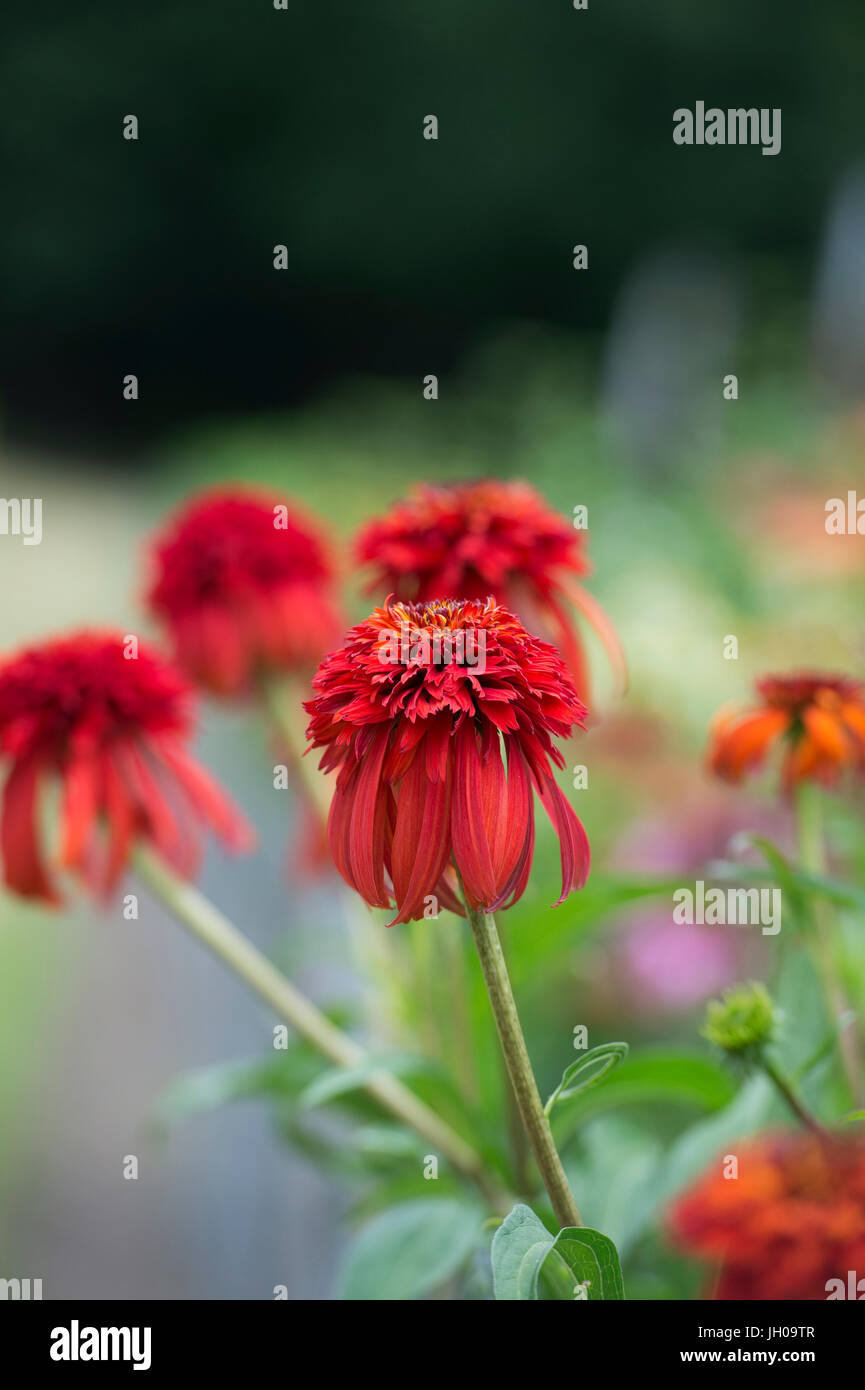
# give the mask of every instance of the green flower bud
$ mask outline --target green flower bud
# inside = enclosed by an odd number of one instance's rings
[[[723,1051],[741,1057],[758,1050],[772,1041],[778,1021],[778,1015],[769,992],[762,983],[752,981],[733,986],[725,991],[721,999],[709,1001],[702,1035]]]

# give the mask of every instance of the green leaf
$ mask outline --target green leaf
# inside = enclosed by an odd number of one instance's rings
[[[593,1117],[580,1131],[580,1157],[568,1160],[566,1173],[573,1191],[579,1193],[580,1209],[588,1225],[605,1233],[613,1241],[622,1257],[644,1229],[652,1215],[653,1190],[657,1186],[662,1147],[658,1138],[632,1119],[610,1114]],[[610,1173],[615,1173],[615,1181],[610,1180]]]
[[[554,1133],[564,1142],[578,1126],[599,1114],[635,1103],[649,1104],[670,1103],[690,1106],[707,1111],[718,1111],[733,1098],[735,1087],[728,1071],[712,1058],[687,1052],[648,1049],[638,1053],[631,1053],[614,1073],[607,1076],[601,1088],[581,1091],[571,1098],[557,1102],[553,1116]]]
[[[340,1297],[351,1300],[406,1300],[418,1297],[439,1286],[457,1272],[480,1242],[482,1215],[475,1205],[463,1201],[431,1197],[404,1203],[384,1211],[365,1226],[350,1245],[342,1272]]]
[[[655,1204],[662,1203],[697,1176],[730,1145],[738,1142],[764,1126],[771,1115],[775,1101],[775,1093],[767,1077],[759,1074],[752,1077],[742,1088],[731,1103],[722,1110],[690,1127],[673,1144],[665,1156],[661,1166],[661,1178]]]
[[[603,1044],[589,1050],[567,1067],[558,1086],[549,1098],[544,1108],[544,1112],[547,1116],[559,1101],[567,1100],[597,1084],[627,1056],[629,1048],[626,1042],[613,1042]]]
[[[586,1301],[601,1301],[624,1300],[625,1296],[620,1264],[616,1247],[610,1239],[598,1231],[583,1227],[570,1227],[562,1230],[557,1237],[553,1248],[555,1253],[564,1260],[574,1277],[575,1284],[587,1284]]]
[[[849,1123],[859,1121],[865,1121],[865,1109],[850,1111],[842,1117],[841,1123]]]
[[[196,1070],[178,1078],[170,1085],[157,1104],[155,1115],[156,1122],[163,1126],[194,1114],[206,1112],[238,1100],[264,1096],[283,1097],[294,1095],[307,1083],[321,1065],[304,1046],[288,1050],[277,1058],[262,1061],[221,1064]]]
[[[580,893],[574,893],[553,912],[548,911],[549,897],[532,888],[524,899],[509,910],[509,964],[514,985],[531,982],[540,968],[564,953],[571,953],[579,934],[597,935],[608,917],[654,897],[669,897],[679,884],[676,879],[624,880],[593,873]],[[542,868],[536,876],[538,884],[545,881]]]
[[[745,844],[752,846],[762,854],[770,870],[774,871],[785,899],[790,905],[796,918],[800,920],[808,910],[808,896],[802,884],[798,881],[795,868],[781,851],[766,837],[753,834],[744,834],[741,838]]]
[[[494,1297],[498,1301],[523,1301],[537,1298],[538,1280],[543,1263],[555,1244],[555,1239],[532,1210],[524,1204],[517,1204],[496,1232],[492,1243],[491,1254],[493,1274]]]
[[[781,860],[787,866],[783,876],[790,892],[801,896],[819,894],[839,906],[865,911],[865,890],[857,885],[825,875],[808,873],[794,867],[775,850],[776,859],[772,872],[726,860],[715,861],[706,867],[707,875],[711,869],[711,877],[724,881],[735,880],[745,883],[764,884],[771,881],[776,875],[781,876],[777,866],[777,860]]]
[[[378,1157],[408,1157],[417,1153],[423,1142],[418,1136],[399,1125],[382,1125],[363,1125],[353,1129],[351,1136],[351,1144],[354,1151],[365,1156]]]
[[[406,1054],[392,1054],[365,1058],[363,1062],[353,1067],[333,1067],[320,1074],[303,1090],[298,1098],[298,1105],[307,1109],[321,1105],[362,1087],[377,1073],[387,1073],[399,1075],[432,1069],[424,1058]]]
[[[784,963],[773,992],[781,1012],[780,1026],[775,1047],[783,1070],[802,1079],[817,1065],[828,1034],[833,1031],[833,1021],[828,1015],[824,988],[811,959],[805,952],[791,952]]]
[[[559,1297],[574,1296],[576,1285],[588,1282],[587,1301],[624,1299],[624,1292],[617,1250],[607,1237],[590,1228],[566,1227],[554,1238],[533,1211],[524,1204],[517,1204],[495,1234],[492,1245],[494,1295],[497,1301],[525,1301],[538,1299],[539,1278],[546,1261],[550,1261],[549,1284],[559,1292]],[[564,1264],[569,1272],[569,1282],[561,1279],[560,1264]]]
[[[602,1201],[597,1193],[597,1170],[588,1169],[590,1184],[586,1186],[586,1165],[568,1167],[580,1184],[582,1210],[591,1210],[595,1219],[603,1218],[605,1228],[616,1235],[620,1249],[624,1249],[654,1221],[674,1195],[706,1170],[708,1166],[739,1142],[762,1128],[782,1111],[768,1077],[758,1074],[745,1083],[729,1104],[687,1128],[660,1157],[653,1152],[651,1168],[648,1163],[642,1175],[637,1169],[628,1203],[630,1220],[626,1221],[609,1204]],[[614,1162],[622,1164],[622,1182],[627,1185],[627,1154]],[[610,1156],[606,1171],[615,1171],[619,1183],[619,1170]],[[626,1148],[626,1138],[619,1138],[619,1148]],[[590,1142],[593,1134],[589,1129],[585,1138]],[[607,1148],[611,1153],[609,1139],[615,1136],[607,1136]]]
[[[835,1052],[840,1036],[856,1020],[857,1014],[852,1010],[847,1010],[838,1017],[834,1026],[814,1052],[791,1073],[790,1079],[795,1082],[802,1081],[814,1071],[820,1063]]]

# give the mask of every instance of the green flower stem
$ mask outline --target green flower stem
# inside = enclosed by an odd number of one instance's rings
[[[447,913],[447,920],[442,922],[442,931],[436,935],[441,944],[443,956],[441,1011],[450,1022],[450,1064],[455,1075],[462,1073],[463,1090],[470,1104],[476,1103],[480,1093],[468,1000],[467,961],[461,920]]]
[[[227,918],[194,887],[180,879],[150,850],[139,844],[133,859],[135,870],[172,913],[307,1042],[337,1066],[356,1068],[368,1060],[366,1051],[338,1027],[270,962]],[[371,1072],[362,1084],[367,1091],[397,1119],[420,1134],[462,1174],[475,1183],[496,1210],[506,1214],[514,1200],[490,1178],[479,1155],[463,1138],[392,1074],[384,1070]]]
[[[328,819],[332,790],[326,778],[318,769],[316,755],[304,756],[310,745],[306,738],[302,704],[303,693],[300,684],[287,678],[270,678],[261,680],[259,687],[262,699],[272,722],[291,753],[295,769],[312,804],[326,827]]]
[[[538,1091],[527,1050],[497,929],[494,914],[467,909],[508,1072],[524,1128],[560,1227],[582,1226],[582,1220],[566,1177]]]
[[[838,1023],[850,1010],[839,966],[836,921],[832,907],[821,895],[814,900],[817,960],[831,1016]],[[819,876],[825,873],[826,862],[821,791],[814,783],[802,780],[796,790],[796,808],[799,858],[802,869],[810,875]],[[841,1029],[839,1044],[845,1070],[853,1097],[858,1105],[865,1105],[865,1073],[857,1024]]]
[[[535,1183],[531,1152],[516,1095],[510,1080],[504,1056],[500,1057],[503,1085],[506,1097],[508,1130],[512,1154],[514,1179],[518,1192],[527,1197],[533,1190]],[[503,956],[507,942],[507,933],[504,922],[496,924]],[[545,1106],[545,1115],[549,1113]]]
[[[773,1061],[764,1054],[760,1056],[760,1065],[772,1082],[793,1113],[800,1121],[805,1126],[821,1136],[825,1136],[826,1132],[816,1119],[804,1105],[794,1090],[792,1085]]]
[[[261,679],[258,687],[262,703],[273,728],[289,752],[294,770],[302,786],[306,801],[319,820],[324,834],[327,826],[335,776],[329,779],[317,767],[318,753],[304,755],[310,747],[305,732],[308,720],[303,708],[303,700],[312,692],[307,682],[292,676],[272,676]],[[346,887],[343,898],[351,925],[351,939],[363,978],[373,980],[378,988],[376,1001],[364,996],[367,1028],[374,1033],[382,1031],[381,996],[391,996],[393,990],[392,961],[384,943],[384,935],[378,922],[360,908],[359,900]]]

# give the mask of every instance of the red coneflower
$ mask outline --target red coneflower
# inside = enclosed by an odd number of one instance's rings
[[[762,762],[772,744],[780,740],[784,741],[783,782],[788,789],[805,780],[832,784],[844,768],[865,771],[865,694],[860,683],[839,677],[805,673],[782,677],[765,677],[755,684],[762,701],[760,707],[736,713],[720,712],[713,725],[709,759],[711,769],[720,777],[735,782]]]
[[[9,762],[3,795],[0,838],[6,884],[20,894],[57,902],[57,894],[44,864],[37,805],[41,784],[55,776],[61,788],[59,866],[77,871],[92,889],[106,893],[116,885],[137,839],[143,839],[185,876],[193,873],[200,850],[194,822],[210,828],[232,849],[246,848],[252,841],[244,821],[206,771],[191,758],[184,745],[190,729],[189,693],[186,683],[166,664],[128,638],[113,634],[85,632],[26,649],[0,663],[0,754]]]
[[[153,576],[148,595],[150,607],[170,633],[175,659],[190,678],[216,694],[232,696],[248,690],[255,678],[276,672],[311,671],[343,628],[332,590],[333,570],[323,542],[316,529],[292,501],[267,493],[237,489],[218,489],[194,498],[170,519],[156,539],[153,554]]]
[[[343,877],[372,907],[396,903],[395,923],[418,919],[430,894],[451,911],[464,911],[458,894],[457,871],[470,909],[490,910],[522,896],[531,866],[534,834],[532,786],[561,839],[562,898],[586,881],[590,851],[582,825],[553,778],[551,764],[565,765],[551,737],[567,737],[575,725],[583,727],[585,712],[557,649],[529,635],[515,616],[491,600],[391,603],[351,630],[343,647],[326,657],[313,682],[316,695],[307,705],[311,745],[323,749],[322,770],[340,769],[327,827],[332,854]]]
[[[825,1300],[838,1287],[829,1281],[840,1280],[846,1285],[849,1270],[865,1273],[865,1145],[860,1139],[791,1133],[756,1140],[738,1152],[738,1177],[724,1177],[721,1162],[678,1200],[671,1211],[672,1234],[682,1250],[722,1264],[716,1298],[723,1300]]]
[[[442,595],[481,599],[492,596],[518,614],[528,629],[550,639],[561,649],[581,696],[588,688],[585,655],[572,619],[570,604],[581,612],[601,637],[618,677],[624,684],[624,660],[615,630],[595,600],[574,579],[591,571],[582,543],[582,533],[547,505],[534,488],[522,481],[483,480],[444,486],[419,485],[383,517],[366,524],[356,540],[358,562],[373,569],[367,592],[391,593],[403,601],[426,602]]]

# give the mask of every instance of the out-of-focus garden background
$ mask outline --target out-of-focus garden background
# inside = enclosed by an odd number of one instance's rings
[[[564,514],[586,505],[592,589],[616,624],[630,660],[630,692],[619,700],[593,647],[604,719],[572,753],[589,768],[589,788],[573,793],[590,835],[597,875],[693,875],[745,828],[789,838],[784,816],[759,795],[719,792],[701,767],[708,719],[724,701],[743,699],[755,674],[807,665],[863,674],[865,537],[826,535],[825,502],[865,485],[865,123],[860,91],[865,44],[856,3],[690,6],[473,3],[288,6],[183,3],[120,8],[99,2],[83,18],[60,6],[17,15],[0,61],[5,208],[0,233],[0,493],[44,499],[42,545],[0,535],[0,649],[79,624],[149,631],[140,604],[146,538],[169,507],[195,489],[223,479],[269,483],[301,499],[338,537],[350,612],[365,606],[347,543],[355,527],[423,478],[526,477]],[[49,915],[3,897],[0,914],[0,1276],[43,1277],[46,1297],[216,1297],[332,1297],[356,1188],[280,1143],[268,1109],[246,1100],[157,1129],[152,1117],[173,1081],[196,1068],[266,1055],[273,1021],[154,908],[135,923],[84,909]],[[739,929],[671,928],[668,904],[605,911],[604,894],[548,915],[556,871],[547,842],[507,937],[542,1093],[550,1092],[568,1059],[573,1025],[644,1048],[709,1053],[696,1034],[702,1002],[726,982],[767,968],[768,945]],[[421,930],[396,928],[383,937],[371,983],[331,881],[287,878],[286,847],[296,809],[272,784],[273,748],[250,712],[203,706],[200,751],[262,829],[262,850],[250,861],[207,860],[203,887],[323,1001],[364,1000],[391,1041],[417,1040],[417,1017],[392,1017],[382,978],[429,984],[426,1021],[448,1006]],[[666,1144],[728,1097],[701,1095],[590,1116],[577,1154],[591,1221],[622,1241]],[[674,147],[671,112],[696,102],[783,108],[783,149]],[[638,1232],[630,1277],[650,1294],[659,1258],[641,1258]],[[478,1064],[492,1066],[481,1002],[475,999]],[[625,1174],[610,1193],[597,1180],[614,1150]],[[665,1296],[691,1296],[697,1284],[670,1274]],[[589,270],[572,269],[573,244],[588,245]],[[139,1181],[123,1181],[125,1154],[139,1155]],[[126,113],[139,116],[138,142],[121,138]],[[420,135],[426,113],[439,116],[438,142]],[[273,245],[288,246],[288,271],[273,270]],[[138,375],[140,399],[123,400],[125,374]],[[437,374],[439,399],[423,399],[422,379]],[[738,376],[738,400],[724,400],[723,378]],[[738,660],[723,658],[728,635],[738,638]]]

